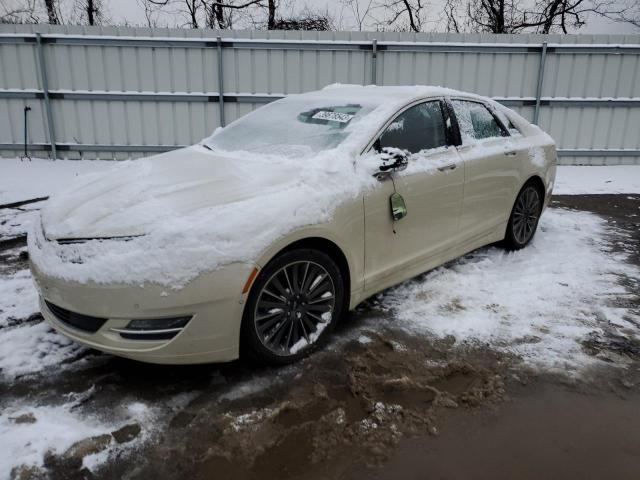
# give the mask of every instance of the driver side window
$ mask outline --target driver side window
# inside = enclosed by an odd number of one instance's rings
[[[411,153],[416,153],[425,150],[446,146],[447,142],[444,118],[439,101],[430,101],[413,106],[396,117],[376,142],[375,148],[379,151],[386,147],[392,147],[407,150]]]

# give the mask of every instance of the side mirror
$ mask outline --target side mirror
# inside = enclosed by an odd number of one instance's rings
[[[393,147],[383,147],[379,153],[379,156],[382,162],[379,168],[380,173],[388,173],[401,171],[407,168],[408,160],[410,154],[408,151]]]

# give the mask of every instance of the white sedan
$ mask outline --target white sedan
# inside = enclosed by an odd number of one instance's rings
[[[487,244],[501,242],[507,249],[520,249],[532,241],[540,216],[549,201],[555,176],[556,154],[554,142],[547,134],[512,111],[484,97],[436,87],[387,87],[333,86],[317,92],[289,96],[258,109],[218,131],[198,145],[127,163],[106,173],[81,177],[67,192],[50,198],[29,236],[31,268],[40,293],[42,313],[54,328],[80,343],[113,354],[149,362],[175,364],[229,361],[244,353],[262,362],[285,363],[297,360],[322,344],[340,317],[373,294]]]

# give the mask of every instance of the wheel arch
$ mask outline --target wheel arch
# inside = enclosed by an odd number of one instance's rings
[[[544,181],[539,175],[535,174],[531,176],[523,183],[523,184],[520,190],[525,186],[529,184],[532,184],[536,186],[541,194],[544,202],[546,187]]]
[[[320,251],[328,255],[336,262],[344,281],[344,312],[348,311],[350,302],[351,286],[351,270],[348,259],[343,250],[333,241],[324,237],[316,236],[312,236],[299,239],[290,243],[276,252],[269,260],[276,258],[280,255],[287,252],[298,249],[303,249],[307,248]]]
[[[512,200],[511,207],[509,211],[509,215],[506,220],[504,226],[504,235],[506,236],[508,226],[508,222],[516,201],[521,191],[528,185],[533,184],[541,195],[544,204],[546,197],[546,187],[544,181],[540,175],[536,173],[534,173],[527,178],[520,186],[515,192],[515,194]]]

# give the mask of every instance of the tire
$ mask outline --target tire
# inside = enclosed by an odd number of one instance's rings
[[[515,200],[508,222],[505,238],[503,243],[506,250],[518,250],[527,246],[534,237],[542,210],[544,199],[539,187],[533,182],[528,182],[523,186]]]
[[[338,267],[331,257],[323,252],[313,249],[296,249],[284,253],[271,260],[259,274],[252,287],[245,306],[241,328],[241,355],[262,364],[282,365],[292,363],[308,355],[324,343],[343,312],[344,304],[344,282]]]

